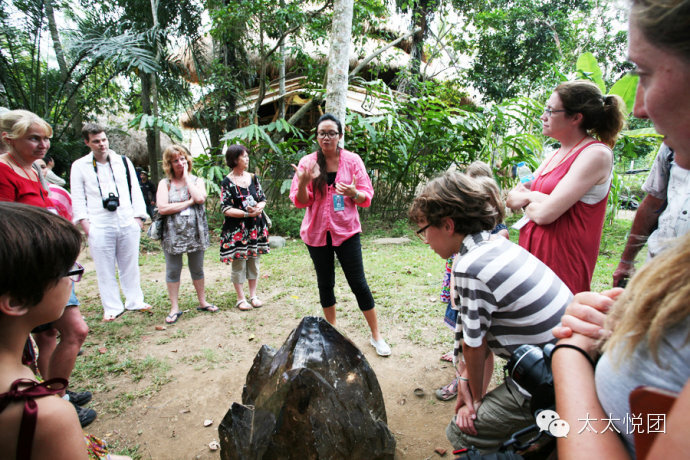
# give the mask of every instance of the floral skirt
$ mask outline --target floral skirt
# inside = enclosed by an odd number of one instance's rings
[[[255,258],[262,254],[267,254],[270,252],[268,227],[264,219],[258,218],[256,219],[233,219],[238,223],[228,228],[227,221],[221,234],[220,251],[220,261],[228,264],[237,259]],[[247,225],[248,221],[255,225]]]

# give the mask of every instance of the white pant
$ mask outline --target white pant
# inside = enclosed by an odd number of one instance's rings
[[[146,307],[141,288],[138,261],[140,234],[140,228],[136,222],[132,222],[128,227],[100,227],[93,225],[90,228],[88,240],[91,254],[96,269],[99,289],[105,317],[110,316],[117,316],[125,310],[138,310]],[[116,263],[118,268],[120,281],[126,302],[123,306],[116,277]]]

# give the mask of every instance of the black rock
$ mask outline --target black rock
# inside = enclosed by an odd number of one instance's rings
[[[219,426],[222,459],[394,459],[395,441],[388,427],[382,393],[374,372],[363,355],[351,341],[343,336],[322,318],[305,317],[278,351],[265,345],[260,349],[248,374],[242,397],[243,404],[234,403]]]

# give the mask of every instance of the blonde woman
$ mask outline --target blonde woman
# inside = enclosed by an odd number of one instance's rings
[[[566,339],[560,340],[552,356],[552,364],[556,394],[556,409],[561,418],[570,424],[571,430],[587,414],[596,433],[585,430],[558,441],[559,456],[569,454],[594,458],[626,458],[634,455],[634,428],[630,429],[632,413],[628,400],[631,391],[639,386],[646,385],[674,392],[680,392],[690,379],[690,304],[687,300],[690,295],[690,235],[686,235],[676,246],[646,264],[631,280],[626,291],[616,288],[601,294],[589,292],[579,294],[568,308],[568,313],[592,304],[604,309],[613,299],[617,299],[603,329],[613,333],[603,346],[603,352],[595,368],[592,364],[599,353],[599,344],[596,339],[577,333]],[[604,430],[608,423],[612,423],[619,434],[612,429]]]
[[[165,216],[163,234],[161,242],[166,261],[166,280],[171,306],[170,312],[164,321],[169,324],[175,323],[183,313],[179,308],[178,298],[182,265],[182,254],[187,253],[189,270],[199,303],[198,311],[217,312],[219,307],[206,302],[203,265],[204,253],[210,244],[208,226],[204,204],[206,199],[205,183],[202,179],[191,174],[193,158],[183,146],[171,145],[163,153],[163,167],[167,177],[161,180],[158,187],[156,198],[159,214]]]

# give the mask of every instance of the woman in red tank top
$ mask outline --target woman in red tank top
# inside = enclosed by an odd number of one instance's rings
[[[543,261],[566,283],[573,293],[589,290],[598,254],[612,172],[613,160],[612,148],[624,123],[624,102],[617,96],[604,96],[593,82],[579,80],[560,84],[548,100],[542,117],[543,134],[559,141],[561,147],[546,158],[536,171],[532,181],[518,186],[509,193],[506,205],[514,210],[523,209],[528,222],[520,229],[519,244]]]
[[[51,126],[41,118],[31,112],[24,110],[14,110],[3,114],[0,118],[0,151],[5,151],[0,156],[0,201],[18,202],[49,209],[54,207],[48,195],[48,188],[42,179],[40,171],[32,165],[35,161],[43,158],[50,147],[50,139],[53,133]]]

